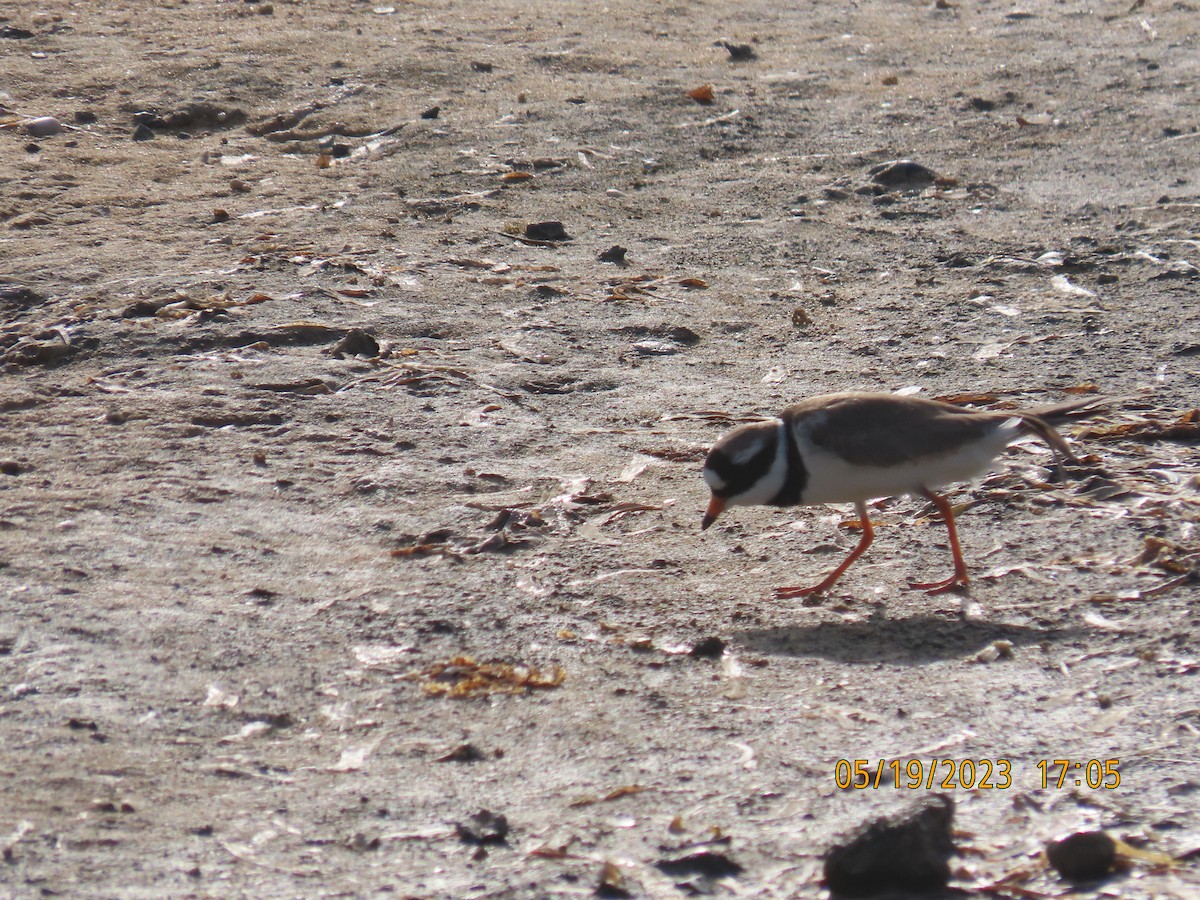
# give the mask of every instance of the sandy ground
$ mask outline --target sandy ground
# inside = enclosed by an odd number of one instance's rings
[[[925,795],[935,759],[995,768],[993,788],[936,782],[956,803],[958,896],[1059,897],[1073,891],[1038,856],[1048,839],[1100,827],[1139,851],[1124,871],[1071,897],[1200,897],[1197,418],[1200,389],[1200,60],[1194,4],[1167,1],[719,4],[215,1],[0,3],[0,895],[16,897],[402,896],[427,898],[605,896],[822,897],[821,858],[842,833]],[[1014,446],[987,480],[953,492],[973,582],[968,595],[925,596],[903,586],[950,570],[944,530],[922,501],[876,503],[877,543],[821,606],[773,600],[772,587],[818,580],[857,539],[844,508],[738,511],[702,535],[700,459],[719,433],[806,396],[842,389],[904,390],[987,405],[1035,405],[1092,392],[1118,398],[1103,414],[1065,429],[1087,465],[1052,484],[1043,445]],[[919,767],[922,787],[839,789],[838,760]],[[557,220],[571,240],[529,239],[526,225]],[[898,158],[926,167],[897,182],[873,170]],[[735,62],[717,40],[751,44],[754,58]],[[1121,784],[1087,785],[1111,759]]]

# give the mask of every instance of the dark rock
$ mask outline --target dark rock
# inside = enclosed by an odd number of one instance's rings
[[[146,299],[142,299],[134,302],[125,308],[121,314],[123,318],[133,318],[154,317],[160,308],[170,301],[162,301]]]
[[[158,113],[150,110],[143,110],[134,113],[132,117],[135,123],[140,125],[144,125],[148,128],[157,128],[161,129],[166,127],[166,122]]]
[[[98,120],[98,116],[93,112],[89,110],[78,110],[73,115],[74,119],[77,124],[84,125],[95,124]]]
[[[440,762],[462,762],[471,763],[480,761],[485,758],[484,754],[476,747],[472,744],[468,743],[462,743],[441,756],[437,757],[435,761]]]
[[[1053,868],[1066,878],[1073,881],[1088,881],[1102,878],[1110,872],[1116,857],[1116,842],[1103,831],[1076,832],[1049,843],[1046,848],[1046,855]]]
[[[571,236],[566,232],[562,222],[558,221],[546,221],[527,224],[524,232],[526,237],[534,240],[555,241],[572,240]]]
[[[495,814],[485,809],[474,814],[467,824],[461,823],[455,823],[456,832],[463,843],[476,845],[499,844],[506,844],[509,828],[506,817],[502,814]]]
[[[619,264],[623,264],[627,253],[627,249],[618,245],[615,245],[607,250],[601,252],[598,257],[599,261]]]
[[[726,648],[726,644],[721,638],[711,636],[698,641],[692,648],[689,655],[696,658],[718,659],[723,655]]]
[[[669,329],[667,336],[673,341],[683,346],[688,347],[694,346],[702,341],[700,336],[691,329],[685,326],[676,326]]]
[[[359,328],[353,328],[334,346],[332,353],[339,357],[344,355],[353,356],[364,356],[370,358],[375,358],[379,356],[380,350],[379,344],[374,337],[364,330]]]
[[[751,44],[735,44],[727,40],[722,39],[715,42],[714,46],[724,47],[729,54],[730,61],[735,62],[749,61],[756,58],[756,54]]]
[[[46,298],[24,285],[7,285],[0,288],[0,309],[18,309],[23,310],[44,302]]]
[[[143,123],[139,123],[133,134],[133,140],[139,142],[149,141],[155,139],[155,133],[150,127]]]
[[[0,39],[28,39],[34,37],[34,33],[28,30],[11,26],[4,26],[0,28]]]
[[[700,875],[712,878],[739,875],[744,868],[724,854],[708,850],[703,850],[675,858],[665,858],[656,862],[655,866],[666,874],[675,877],[694,875]]]
[[[438,119],[440,112],[440,106],[433,106],[420,113],[420,118],[429,120]]]
[[[826,855],[824,867],[825,882],[835,897],[868,897],[887,891],[902,891],[910,894],[935,893],[945,888],[950,878],[949,857],[956,853],[951,834],[954,804],[949,797],[935,794],[921,800],[906,811],[890,817],[882,817],[864,823],[843,842],[832,847]]]
[[[918,190],[933,184],[938,176],[934,171],[919,163],[907,159],[891,161],[877,165],[869,170],[871,181],[886,188]]]
[[[659,325],[628,325],[610,329],[614,333],[626,336],[632,340],[657,339],[660,343],[667,342],[676,345],[674,349],[693,347],[701,342],[701,337],[688,326],[661,324]]]

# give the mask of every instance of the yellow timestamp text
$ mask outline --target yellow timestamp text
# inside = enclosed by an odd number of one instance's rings
[[[887,787],[898,789],[1006,789],[1012,786],[1012,763],[1007,759],[938,759],[924,760],[914,759],[877,760],[874,764],[866,759],[838,759],[835,765],[835,783],[839,789],[861,789]]]
[[[1052,786],[1057,789],[1072,785],[1078,787],[1086,786],[1090,789],[1116,789],[1121,783],[1119,758],[1102,760],[1096,759],[1082,760],[1060,759],[1038,761],[1036,765],[1041,777],[1041,787],[1045,789]]]
[[[918,790],[991,789],[1004,790],[1013,786],[1013,764],[1008,758],[954,759],[911,759],[838,759],[833,768],[837,788],[857,790],[886,788]],[[1040,776],[1040,787],[1059,789],[1070,786],[1112,790],[1121,785],[1119,758],[1082,760],[1060,759],[1038,761],[1035,766]]]

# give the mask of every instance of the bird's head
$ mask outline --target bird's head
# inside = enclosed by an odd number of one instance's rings
[[[777,494],[783,484],[786,462],[780,446],[779,422],[775,420],[743,425],[722,436],[709,451],[702,470],[702,474],[711,491],[711,498],[701,522],[701,530],[707,529],[728,506],[766,504]]]

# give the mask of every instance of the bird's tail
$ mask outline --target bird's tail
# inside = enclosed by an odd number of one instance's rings
[[[1068,421],[1072,419],[1089,415],[1100,411],[1108,405],[1109,398],[1101,397],[1092,397],[1072,400],[1038,407],[1022,411],[1014,411],[1013,415],[1021,420],[1023,430],[1036,435],[1046,442],[1056,457],[1056,461],[1060,466],[1063,458],[1073,463],[1080,463],[1064,439],[1054,428],[1052,423]]]
[[[1061,469],[1062,458],[1074,463],[1080,462],[1061,435],[1043,418],[1032,413],[1020,412],[1015,413],[1015,417],[1020,419],[1023,429],[1042,438],[1050,448],[1055,457],[1056,462]]]
[[[1088,397],[1040,406],[1021,411],[1021,415],[1028,414],[1049,423],[1056,423],[1087,416],[1105,410],[1111,403],[1111,397]]]

